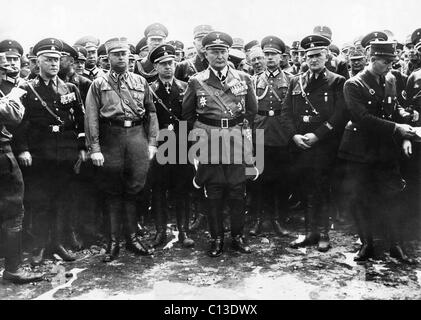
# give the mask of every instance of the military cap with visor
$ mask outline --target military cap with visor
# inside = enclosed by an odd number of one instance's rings
[[[166,38],[168,35],[168,30],[163,24],[159,23],[154,23],[150,25],[145,29],[144,34],[145,37],[159,37]]]
[[[396,46],[397,43],[394,41],[372,41],[370,44],[371,48],[370,49],[370,55],[373,56],[384,58],[389,61],[395,61],[397,57]]]
[[[363,48],[367,48],[371,43],[373,41],[387,41],[388,39],[388,38],[387,34],[382,31],[374,31],[364,36],[361,40],[361,44]]]
[[[213,31],[209,33],[202,39],[202,46],[206,49],[227,49],[231,47],[233,43],[233,40],[231,36],[224,32],[217,31]]]
[[[96,50],[100,44],[100,43],[99,39],[93,36],[84,36],[76,41],[75,44],[75,45],[79,45],[84,47],[89,51],[94,49]]]
[[[4,52],[6,55],[7,56],[21,57],[23,54],[23,49],[21,45],[16,41],[11,39],[6,39],[0,42],[0,52]]]
[[[416,49],[418,50],[421,46],[421,28],[417,28],[412,34],[411,37],[411,41],[415,48]]]
[[[126,51],[128,51],[129,53],[130,49],[129,44],[127,38],[123,37],[117,37],[107,40],[104,44],[107,54],[112,53]]]
[[[195,27],[193,31],[194,38],[204,37],[205,36],[209,33],[213,31],[214,31],[213,27],[209,25],[199,25]]]
[[[61,57],[61,53],[63,50],[63,44],[60,39],[52,38],[45,38],[34,45],[33,51],[36,56],[38,57],[41,55],[52,57]]]
[[[0,69],[5,71],[8,72],[12,72],[14,71],[11,67],[10,63],[7,61],[6,54],[3,52],[1,52],[0,55]]]
[[[271,35],[266,37],[262,39],[261,43],[261,47],[264,53],[269,52],[275,53],[282,54],[285,52],[286,48],[285,44],[280,38]]]
[[[174,60],[176,51],[175,52],[175,47],[169,44],[162,44],[153,49],[149,54],[149,60],[153,63],[162,63],[170,60]]]
[[[78,52],[78,56],[77,60],[81,60],[86,61],[87,59],[87,51],[84,47],[79,45],[76,45],[72,47],[76,50],[77,54]]]
[[[317,54],[323,51],[324,50],[328,50],[328,48],[331,43],[330,39],[327,38],[323,36],[315,34],[304,37],[301,41],[301,45],[308,55],[309,54]]]
[[[253,47],[260,46],[260,44],[258,40],[253,40],[244,45],[244,49],[246,53],[247,52],[250,51]]]
[[[314,26],[313,33],[319,35],[320,35],[329,39],[330,41],[332,38],[332,33],[331,29],[327,26],[316,26],[315,28]]]
[[[147,44],[147,38],[145,37],[143,37],[137,44],[135,48],[135,53],[138,54],[146,48],[148,47]]]
[[[62,41],[63,45],[62,56],[70,56],[74,58],[74,60],[77,60],[79,57],[79,55],[77,51],[72,47],[68,44],[66,42]]]

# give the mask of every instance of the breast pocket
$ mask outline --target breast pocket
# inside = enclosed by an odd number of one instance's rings
[[[130,92],[133,98],[138,104],[138,105],[142,105],[144,100],[145,94],[145,90],[144,85],[138,85],[136,86],[132,86],[134,87],[130,88]]]

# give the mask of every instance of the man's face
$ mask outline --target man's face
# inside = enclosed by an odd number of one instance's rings
[[[324,67],[327,60],[327,52],[328,51],[324,50],[320,52],[315,54],[314,55],[311,51],[307,53],[306,57],[306,61],[309,66],[309,69],[313,72],[318,73],[323,70]]]
[[[255,73],[257,74],[263,72],[265,68],[265,58],[262,54],[261,56],[256,56],[252,57],[251,62],[251,64]]]
[[[117,52],[112,52],[108,55],[111,67],[111,69],[118,73],[121,73],[127,70],[128,67],[129,53],[128,51],[119,51]]]
[[[175,66],[174,59],[169,60],[164,62],[155,63],[155,69],[156,69],[159,76],[165,79],[170,79],[173,77],[175,69]]]
[[[105,70],[110,70],[110,63],[108,57],[109,56],[104,56],[106,57],[101,57],[99,60],[99,67]]]
[[[138,55],[140,59],[141,59],[148,56],[149,50],[149,49],[147,46],[146,48],[141,51],[140,51]]]
[[[194,39],[193,43],[195,48],[198,53],[204,54],[205,50],[203,46],[202,45],[202,40],[204,36],[200,36],[195,38]]]
[[[60,59],[60,69],[62,72],[67,74],[68,73],[72,71],[73,66],[74,62],[74,58],[69,56],[62,56]]]
[[[392,67],[394,60],[381,58],[376,58],[372,59],[372,66],[374,73],[380,76],[385,76],[392,68]]]
[[[225,48],[211,48],[207,50],[206,49],[205,54],[210,66],[216,70],[221,70],[227,65],[228,61],[228,55],[229,57],[228,50]]]
[[[292,51],[291,52],[292,58],[292,62],[295,64],[302,64],[305,59],[305,51],[299,50],[294,50]]]
[[[176,51],[175,57],[176,55],[175,61],[177,62],[181,62],[184,57],[184,53],[181,51]]]
[[[6,58],[9,63],[11,67],[20,71],[21,67],[21,59],[19,57],[15,56],[6,56]]]
[[[60,58],[59,57],[42,55],[38,57],[38,65],[40,70],[40,74],[45,76],[49,78],[51,78],[57,75],[59,71],[60,62]]]
[[[282,58],[280,64],[281,68],[285,68],[289,66],[289,64],[290,56],[288,54],[284,54],[280,57]]]
[[[156,36],[152,36],[147,38],[147,43],[149,50],[150,51],[151,51],[155,48],[164,43],[165,39],[164,37]]]
[[[133,58],[129,58],[128,67],[128,71],[130,72],[134,72],[135,64],[135,59]]]
[[[265,52],[265,59],[266,65],[268,69],[274,69],[280,66],[280,63],[282,58],[281,54],[272,52]]]
[[[359,58],[357,59],[350,59],[350,63],[351,69],[354,73],[357,73],[363,70],[366,64],[366,58]]]
[[[94,67],[95,67],[98,58],[97,54],[97,50],[95,49],[90,49],[92,50],[88,50],[87,53],[86,68],[90,69]]]
[[[37,64],[37,58],[33,58],[29,59],[29,66],[30,72],[34,74],[38,74],[39,72],[39,68]]]
[[[77,74],[82,75],[83,73],[84,68],[85,70],[85,60],[79,60],[79,59],[74,62],[74,69]]]

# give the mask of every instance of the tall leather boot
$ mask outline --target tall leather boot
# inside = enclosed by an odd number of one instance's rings
[[[327,252],[331,247],[329,235],[329,228],[330,230],[329,221],[329,216],[330,212],[329,208],[330,204],[326,201],[322,202],[318,207],[317,205],[317,217],[316,221],[318,229],[320,235],[317,249],[321,252]]]
[[[281,202],[286,201],[286,200],[279,198],[283,195],[281,195],[274,193],[273,196],[274,210],[271,211],[271,220],[273,228],[276,234],[283,237],[287,236],[291,233],[285,228],[284,223],[285,219],[281,219],[281,217],[285,216],[286,207],[285,205],[281,205]]]
[[[357,231],[361,242],[362,243],[359,251],[354,258],[354,262],[355,261],[359,262],[368,260],[370,258],[374,257],[373,234],[371,223],[370,213],[364,205],[359,203],[355,202],[356,203],[352,203],[350,207],[353,216],[357,227]]]
[[[109,222],[109,237],[107,249],[106,254],[103,260],[105,262],[110,262],[118,258],[120,250],[120,232],[121,226],[122,202],[121,198],[118,196],[108,196],[104,201],[104,213]]]
[[[312,201],[308,201],[305,213],[305,226],[306,234],[304,239],[300,240],[298,239],[290,243],[290,247],[294,248],[298,248],[318,244],[320,235],[319,235],[315,221],[316,213],[316,209]]]
[[[59,208],[55,210],[56,215],[55,220],[53,226],[52,237],[52,241],[49,249],[50,249],[52,254],[56,254],[61,257],[64,261],[68,261],[68,262],[76,260],[76,256],[65,248],[64,244],[65,230],[66,223],[65,218],[65,214],[62,208]]]
[[[152,203],[155,220],[156,232],[155,237],[151,245],[155,248],[161,246],[165,244],[167,240],[167,235],[166,231],[167,227],[167,202],[165,198],[165,192],[161,188],[157,188],[153,190],[152,199]]]
[[[222,199],[206,199],[208,210],[208,224],[211,237],[210,244],[210,248],[207,253],[209,257],[216,257],[220,256],[223,252],[224,238],[223,224],[222,217],[223,203]]]
[[[179,198],[179,194],[176,201],[176,212],[177,226],[179,233],[178,237],[180,242],[185,248],[189,248],[194,246],[194,240],[188,236],[189,226],[190,211],[188,197],[183,197]]]
[[[253,201],[251,205],[251,212],[253,224],[249,231],[249,235],[252,236],[256,236],[260,234],[262,230],[263,219],[262,216],[262,186],[260,182],[257,182],[257,183],[252,190],[252,197]]]
[[[244,206],[245,204],[243,199],[230,199],[229,204],[231,224],[232,248],[236,251],[243,253],[251,253],[251,250],[247,243],[245,238],[243,234],[244,228],[245,219]]]
[[[43,274],[35,273],[31,273],[25,270],[21,266],[21,231],[17,231],[5,230],[5,269],[3,273],[3,279],[17,284],[21,284],[40,281],[43,280]]]
[[[137,224],[137,211],[136,198],[128,194],[124,199],[124,207],[126,219],[126,249],[138,255],[151,255],[153,252],[153,250],[148,248],[148,246],[140,241],[140,239],[136,236]]]

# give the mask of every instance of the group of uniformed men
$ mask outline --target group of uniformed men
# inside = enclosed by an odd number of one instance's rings
[[[317,26],[310,35],[288,47],[279,37],[271,35],[248,43],[203,24],[193,30],[195,53],[193,57],[185,58],[181,41],[167,42],[168,29],[158,22],[146,27],[143,39],[134,47],[124,38],[113,38],[102,44],[93,36],[82,37],[72,46],[59,39],[47,38],[36,43],[29,51],[26,67],[22,46],[11,38],[0,42],[0,216],[5,267],[2,278],[18,283],[42,280],[42,275],[25,271],[21,265],[21,241],[23,229],[37,245],[30,263],[39,265],[46,255],[56,254],[66,261],[76,260],[75,255],[65,246],[81,249],[83,245],[78,236],[106,232],[109,240],[104,262],[118,259],[121,233],[124,233],[126,249],[139,255],[149,255],[167,241],[168,209],[173,198],[179,242],[188,249],[195,244],[190,234],[192,201],[197,204],[193,228],[197,228],[206,218],[210,235],[209,257],[217,257],[223,253],[226,224],[223,213],[228,210],[232,249],[242,253],[252,252],[245,238],[245,211],[251,216],[250,236],[261,234],[266,211],[277,235],[289,236],[286,224],[291,197],[304,208],[306,235],[291,242],[293,248],[315,245],[320,252],[327,252],[331,246],[329,218],[335,218],[334,207],[347,209],[354,217],[362,245],[354,260],[364,261],[375,256],[375,238],[382,237],[388,240],[391,256],[405,263],[414,263],[402,247],[402,217],[397,207],[406,199],[408,211],[417,212],[421,172],[418,166],[420,133],[417,129],[421,104],[421,29],[416,30],[405,47],[392,39],[389,31],[371,32],[340,49],[331,43],[332,33],[329,27]],[[153,244],[144,240],[141,215],[146,214],[150,200],[156,232]],[[409,174],[402,179],[402,163]],[[379,219],[384,225],[378,229]]]

